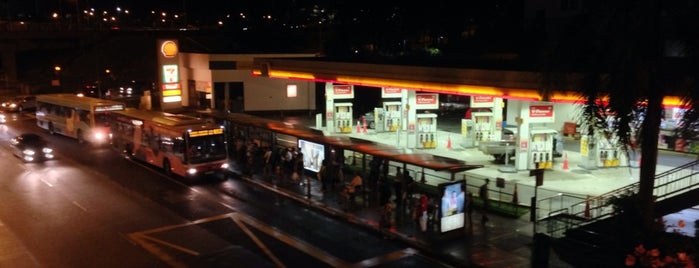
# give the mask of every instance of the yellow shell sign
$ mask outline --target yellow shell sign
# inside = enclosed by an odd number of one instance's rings
[[[174,57],[177,55],[178,51],[178,47],[176,43],[172,41],[164,41],[161,46],[161,52],[163,56],[169,58]]]

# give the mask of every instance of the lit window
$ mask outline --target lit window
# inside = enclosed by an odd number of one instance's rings
[[[297,97],[297,85],[291,84],[289,85],[287,85],[287,97],[291,98],[293,97]]]

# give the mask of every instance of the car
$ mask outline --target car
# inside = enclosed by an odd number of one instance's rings
[[[54,158],[53,149],[49,147],[47,141],[39,135],[31,133],[23,133],[11,139],[10,144],[13,150],[13,154],[26,162],[41,162],[52,159]]]
[[[24,96],[18,96],[6,101],[2,102],[1,106],[4,110],[9,111],[21,112],[25,110],[31,110],[36,109],[36,96],[30,95]]]
[[[375,125],[374,112],[366,112],[363,116],[366,121],[367,127],[371,129],[375,129]],[[361,115],[358,119],[359,122],[362,122],[362,117]]]

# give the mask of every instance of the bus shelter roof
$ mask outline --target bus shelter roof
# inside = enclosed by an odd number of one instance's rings
[[[452,173],[456,173],[464,171],[483,167],[483,165],[472,165],[460,160],[416,151],[412,149],[403,148],[384,143],[380,143],[364,139],[340,135],[326,135],[320,130],[314,129],[303,125],[293,124],[241,113],[227,113],[215,114],[209,113],[208,115],[221,119],[230,120],[233,124],[242,125],[264,129],[277,133],[288,135],[329,146],[342,149],[371,155],[388,160],[412,165],[437,171],[442,171]]]

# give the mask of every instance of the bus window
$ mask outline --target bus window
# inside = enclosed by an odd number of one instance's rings
[[[226,158],[226,146],[223,135],[210,135],[208,136],[202,136],[198,137],[190,138],[187,150],[187,155],[190,163],[197,163]]]
[[[88,111],[80,110],[76,110],[76,112],[78,116],[80,121],[86,124],[90,125],[89,113]]]
[[[110,127],[110,119],[108,115],[103,113],[99,113],[95,114],[95,125],[100,126]]]

